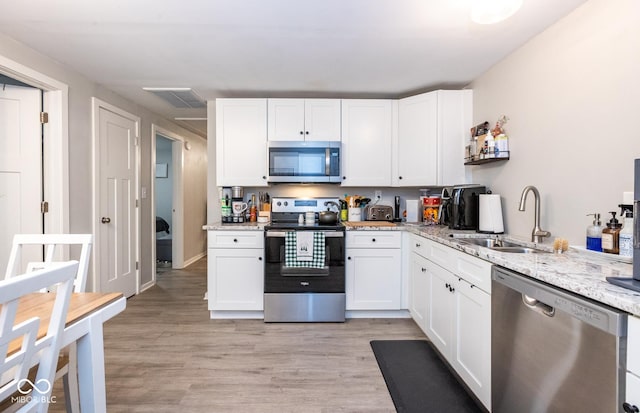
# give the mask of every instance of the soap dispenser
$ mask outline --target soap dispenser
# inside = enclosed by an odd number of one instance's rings
[[[616,218],[616,211],[611,211],[612,216],[611,220],[607,224],[607,228],[604,229],[602,233],[602,251],[606,253],[619,254],[619,234],[622,226]]]
[[[624,216],[624,225],[622,229],[619,234],[619,252],[620,256],[633,257],[633,253],[634,249],[633,242],[634,230],[633,232],[634,224],[633,211],[626,210]]]
[[[600,217],[600,213],[594,213],[592,214],[587,214],[587,216],[594,216],[593,224],[587,227],[586,236],[586,248],[593,251],[602,252],[602,236],[603,228],[601,224]]]

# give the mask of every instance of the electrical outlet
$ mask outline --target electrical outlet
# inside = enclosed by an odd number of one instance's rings
[[[381,200],[382,196],[382,191],[378,190],[377,189],[374,193],[374,197],[376,201],[377,201]]]

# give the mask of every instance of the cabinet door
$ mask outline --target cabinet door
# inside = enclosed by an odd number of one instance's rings
[[[267,142],[266,138],[267,116],[267,99],[216,99],[216,180],[217,186],[230,186],[234,185],[249,186],[267,186]]]
[[[208,310],[263,311],[264,272],[262,249],[224,249],[210,248],[208,252]]]
[[[393,184],[399,186],[437,185],[437,92],[432,92],[401,99],[398,104],[398,133],[396,149],[396,164]]]
[[[453,185],[471,182],[471,167],[464,167],[464,147],[470,143],[470,129],[472,125],[472,90],[442,90],[438,92],[438,114],[437,118],[438,128],[438,169],[437,173],[438,179],[438,185]]]
[[[366,100],[342,100],[342,186],[390,186],[392,175],[392,141],[393,131],[392,108],[393,103],[389,100],[381,100],[370,99]]]
[[[279,141],[296,141],[304,140],[305,124],[304,126],[305,110],[305,103],[304,99],[268,99],[268,139]]]
[[[435,264],[429,262],[427,267],[429,284],[428,289],[428,302],[427,335],[442,354],[449,360],[453,341],[453,325],[455,305],[454,298],[454,292],[451,291],[456,280],[452,274]]]
[[[459,278],[455,285],[455,309],[454,340],[453,353],[450,362],[460,376],[485,406],[491,411],[491,300],[489,295],[475,286]]]
[[[304,110],[305,140],[314,141],[341,141],[341,99],[306,99]]]
[[[636,408],[640,408],[640,378],[634,374],[628,372],[626,375],[626,391],[625,398],[624,402],[628,403],[631,406],[635,406]]]
[[[346,310],[401,310],[401,249],[347,249],[346,276]]]
[[[427,334],[428,305],[429,301],[429,284],[428,261],[416,253],[410,253],[411,260],[409,278],[409,310],[413,319],[420,328]]]

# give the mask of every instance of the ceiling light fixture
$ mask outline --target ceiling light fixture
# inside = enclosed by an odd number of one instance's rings
[[[521,0],[472,0],[473,4],[471,10],[471,18],[473,22],[480,24],[493,24],[505,20],[517,12],[522,5],[523,1]]]

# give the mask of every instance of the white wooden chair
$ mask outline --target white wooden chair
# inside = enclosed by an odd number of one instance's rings
[[[62,333],[65,325],[74,280],[78,266],[78,261],[66,262],[51,264],[44,269],[12,278],[0,281],[0,352],[0,400],[8,399],[15,394],[29,393],[25,399],[26,403],[20,407],[19,412],[47,412],[54,380],[60,347]],[[38,340],[37,336],[41,319],[36,316],[16,324],[16,314],[20,298],[28,294],[39,291],[55,284],[55,300],[45,336]],[[32,384],[33,388],[28,390],[27,384],[29,370],[33,365],[38,365],[36,377]],[[9,344],[16,339],[22,339],[21,347],[11,354],[7,354]]]
[[[81,246],[80,255],[78,259],[79,264],[74,282],[74,292],[85,292],[93,235],[89,234],[15,234],[5,276],[6,280],[18,274],[44,268],[62,258],[63,253],[62,248],[73,245]],[[75,343],[61,351],[66,357],[62,360],[67,362],[59,363],[55,379],[63,378],[65,401],[68,412],[80,412],[77,370],[77,360]],[[45,247],[44,262],[28,262],[23,269],[22,252],[26,246],[40,246]]]

